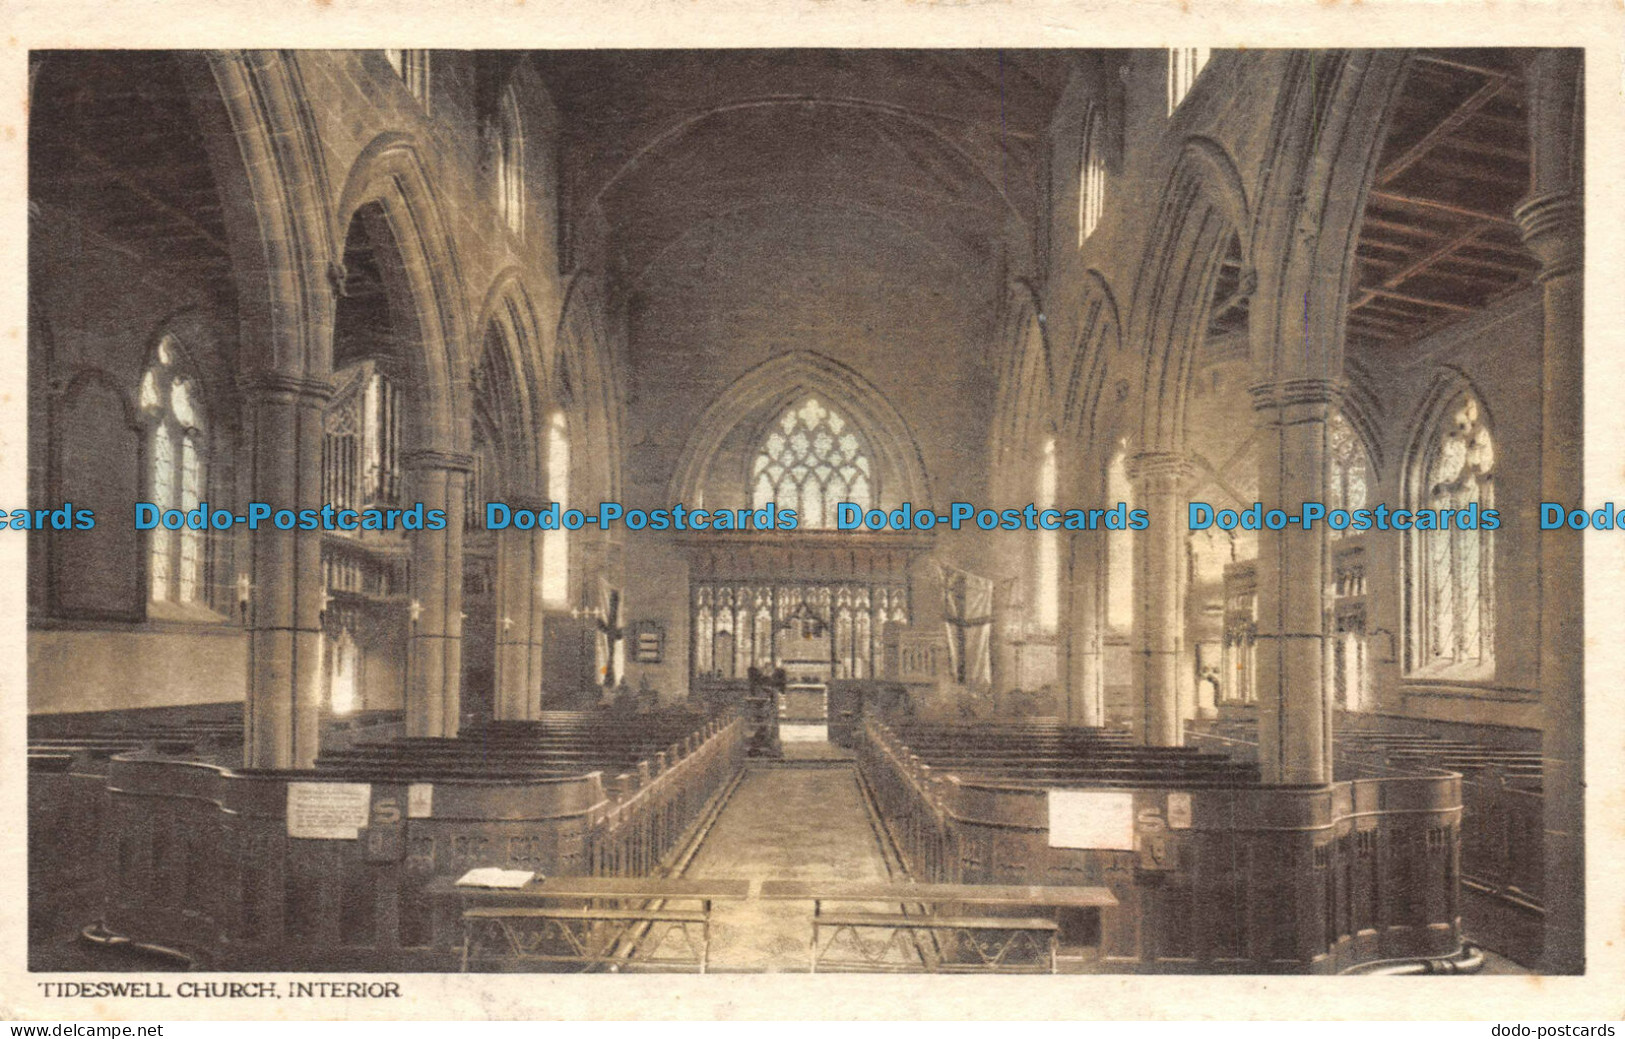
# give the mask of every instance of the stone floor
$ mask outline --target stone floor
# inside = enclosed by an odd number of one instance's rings
[[[1485,963],[1480,973],[1484,974],[1505,975],[1526,975],[1535,973],[1534,971],[1500,955],[1485,950]]]
[[[887,881],[890,876],[852,766],[835,765],[821,768],[755,768],[748,770],[685,871],[685,876],[761,880]],[[711,962],[714,971],[807,971],[810,904],[752,899],[743,902],[717,903],[713,910]]]
[[[801,972],[809,969],[809,903],[763,901],[755,896],[761,880],[883,881],[891,878],[852,764],[846,764],[851,755],[829,744],[785,744],[785,763],[760,763],[747,771],[684,872],[684,876],[753,880],[752,897],[744,902],[717,903],[713,910],[711,970],[721,972]],[[1486,951],[1485,974],[1526,974],[1532,971],[1504,957]],[[864,904],[863,909],[894,912],[897,907]]]

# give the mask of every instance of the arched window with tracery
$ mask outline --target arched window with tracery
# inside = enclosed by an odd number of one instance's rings
[[[1363,441],[1353,426],[1341,412],[1336,412],[1328,423],[1329,470],[1326,503],[1329,509],[1354,510],[1366,507],[1371,470],[1370,458]],[[1335,539],[1342,537],[1347,531],[1333,528],[1330,536]]]
[[[1211,47],[1181,47],[1167,49],[1168,73],[1167,79],[1168,95],[1168,112],[1171,116],[1188,94],[1211,56]]]
[[[197,508],[203,499],[207,464],[204,416],[199,382],[191,371],[180,345],[172,336],[165,336],[159,343],[139,387],[140,410],[152,426],[149,477],[151,500],[160,510],[178,509],[184,512]],[[149,532],[149,597],[151,601],[189,603],[207,600],[205,532],[183,525],[178,531],[159,526]]]
[[[420,104],[427,108],[429,101],[429,51],[425,49],[384,49],[383,53],[393,69]]]
[[[561,528],[543,531],[542,586],[543,601],[550,607],[563,608],[570,606],[569,559],[568,531]],[[552,501],[557,502],[561,513],[569,508],[571,455],[566,416],[562,411],[555,411],[550,419],[547,435],[547,471],[549,495]]]
[[[1337,543],[1332,550],[1331,612],[1332,618],[1331,686],[1335,703],[1346,710],[1357,711],[1373,707],[1373,677],[1368,641],[1368,604],[1366,586],[1366,548],[1360,531],[1332,528],[1328,536]],[[1342,412],[1334,412],[1328,422],[1328,475],[1326,505],[1332,510],[1355,510],[1367,507],[1373,468],[1364,440]]]
[[[1106,171],[1105,152],[1105,122],[1102,111],[1098,106],[1092,106],[1085,117],[1079,174],[1078,245],[1080,249],[1097,227],[1103,214]]]
[[[506,226],[515,234],[522,234],[524,218],[524,144],[519,106],[512,86],[504,92],[497,114],[496,133],[496,182],[499,208]]]
[[[1133,536],[1127,529],[1111,529],[1106,532],[1107,574],[1106,603],[1107,626],[1112,632],[1126,633],[1132,629],[1134,610],[1133,583]],[[1127,474],[1126,452],[1120,449],[1112,459],[1107,469],[1105,506],[1110,509],[1122,502],[1132,508],[1132,487]]]
[[[773,502],[780,509],[795,509],[800,529],[834,528],[837,504],[848,501],[867,511],[878,501],[872,464],[864,441],[849,420],[814,397],[808,397],[785,411],[768,430],[755,456],[750,474],[753,507],[760,509]]]
[[[1448,529],[1419,531],[1420,587],[1419,666],[1423,668],[1492,668],[1494,627],[1493,534],[1478,523],[1477,529],[1463,529],[1453,521]],[[1431,433],[1422,458],[1421,507],[1431,509],[1493,508],[1494,443],[1481,403],[1471,392],[1461,392],[1443,412],[1443,422]]]

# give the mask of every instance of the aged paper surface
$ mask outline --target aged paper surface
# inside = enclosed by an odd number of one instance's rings
[[[0,290],[1,324],[14,357],[0,400],[0,509],[28,502],[27,399],[24,341],[28,324],[27,105],[31,50],[62,48],[374,48],[402,43],[431,48],[1055,48],[1205,46],[1217,48],[1583,47],[1586,81],[1585,495],[1585,508],[1625,501],[1625,437],[1615,416],[1625,403],[1625,337],[1617,282],[1625,271],[1625,243],[1615,231],[1625,210],[1625,15],[1616,3],[1318,3],[924,3],[871,0],[608,3],[175,3],[139,6],[18,0],[0,10],[0,100],[0,254],[12,276]],[[25,536],[3,530],[0,540],[0,677],[0,815],[15,838],[1,853],[0,1016],[37,1020],[297,1018],[645,1019],[710,1018],[1404,1018],[1580,1021],[1621,1017],[1625,974],[1625,885],[1615,868],[1625,847],[1625,773],[1619,765],[1625,714],[1613,688],[1625,662],[1616,632],[1625,612],[1625,532],[1588,532],[1585,549],[1587,966],[1584,977],[1208,977],[1100,974],[1056,977],[714,975],[396,975],[399,998],[300,1000],[58,998],[45,994],[44,981],[92,979],[91,974],[31,974],[28,964],[26,810],[27,621]],[[425,784],[407,792],[409,818],[429,817],[441,807]],[[1191,803],[1168,804],[1168,825],[1182,830],[1192,822]],[[297,978],[266,972],[254,979]]]

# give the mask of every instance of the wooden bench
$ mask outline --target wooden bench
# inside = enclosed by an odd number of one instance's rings
[[[1034,909],[1079,909],[1097,913],[1101,908],[1119,904],[1107,888],[1088,886],[938,884],[793,881],[765,881],[759,895],[766,900],[814,902],[808,965],[814,974],[822,970],[888,972],[924,970],[931,972],[1057,972],[1060,926],[1057,917],[1030,915]],[[880,903],[898,907],[924,906],[922,913],[845,909],[825,913],[825,903]],[[970,906],[1017,911],[1026,915],[974,915],[942,911],[945,906]],[[854,958],[833,960],[829,955],[845,937]],[[884,937],[865,938],[864,932],[885,932]]]
[[[444,880],[431,885],[431,893],[442,898],[453,893],[464,902],[462,970],[470,971],[474,964],[486,962],[513,969],[538,964],[634,968],[692,969],[705,974],[709,968],[712,906],[717,901],[746,899],[750,891],[749,881],[661,878],[552,877],[512,890],[465,887]],[[681,940],[679,957],[659,955],[675,933]],[[673,909],[668,902],[697,902],[697,909]]]

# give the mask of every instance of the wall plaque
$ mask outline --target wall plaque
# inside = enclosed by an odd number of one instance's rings
[[[360,828],[368,824],[370,807],[371,785],[366,783],[308,782],[292,782],[287,787],[287,833],[290,838],[354,840],[358,838]]]
[[[635,627],[634,656],[635,662],[642,664],[658,664],[663,662],[664,638],[664,628],[655,621],[642,621]]]
[[[1173,829],[1187,829],[1191,827],[1193,818],[1192,795],[1188,792],[1169,792],[1167,806],[1167,814],[1168,826]]]
[[[411,783],[408,790],[408,818],[431,818],[434,788],[432,783]]]

